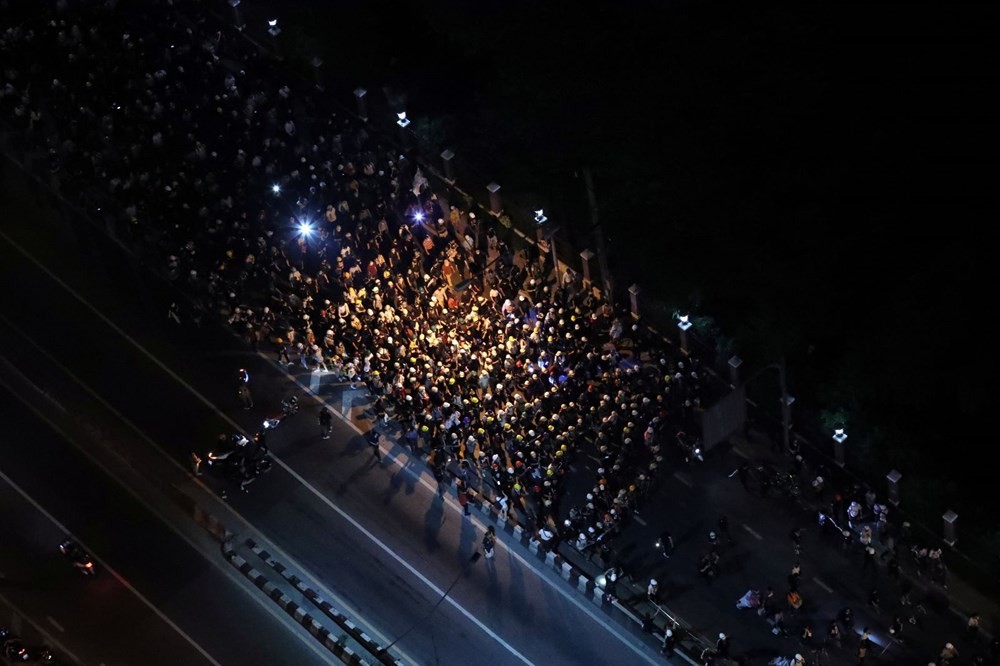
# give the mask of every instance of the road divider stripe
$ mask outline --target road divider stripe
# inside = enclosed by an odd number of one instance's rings
[[[123,586],[183,638],[209,662],[217,666],[222,666],[206,650],[181,628],[168,616],[150,601],[123,577],[103,560],[95,554],[94,550],[77,537],[4,473],[0,470],[0,476],[6,483],[63,532],[71,537],[78,543],[106,570]],[[4,385],[9,390],[10,386]],[[60,431],[61,435],[66,435]]]
[[[833,593],[833,589],[831,588],[821,580],[817,577],[814,577],[813,580],[814,582],[829,593]]]
[[[332,605],[293,574],[283,565],[272,557],[270,553],[260,546],[252,538],[246,538],[243,543],[258,557],[267,564],[298,590],[325,615],[332,620],[350,636],[364,646],[366,650],[384,664],[394,666],[402,666],[402,662],[383,652],[382,646],[369,636],[348,617],[334,609]],[[298,608],[291,600],[283,595],[277,596],[271,595],[289,614],[294,616]]]
[[[305,628],[326,649],[345,664],[366,664],[361,656],[332,636],[331,632],[286,595],[282,593],[257,570],[233,549],[231,542],[227,541],[222,544],[222,551],[225,558],[245,576],[272,599],[294,620]],[[402,664],[391,660],[381,662],[387,664]]]
[[[43,626],[34,621],[23,611],[16,605],[0,593],[0,602],[15,612],[15,618],[22,618],[44,637],[48,643],[58,651],[62,655],[66,656],[74,663],[81,664],[82,662],[78,657],[64,646]],[[20,631],[20,627],[14,626],[12,627]]]

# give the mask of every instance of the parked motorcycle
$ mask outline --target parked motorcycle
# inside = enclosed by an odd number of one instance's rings
[[[287,418],[297,413],[299,409],[298,399],[294,396],[281,402],[281,413],[277,415],[268,418],[264,420],[263,425],[264,430],[275,429]]]
[[[700,438],[690,442],[684,431],[678,431],[675,436],[675,440],[679,449],[685,454],[685,462],[690,462],[692,458],[701,462],[705,462],[700,445]]]
[[[222,434],[217,441],[218,445],[215,449],[208,452],[207,457],[207,462],[210,466],[219,464],[224,462],[229,463],[234,462],[240,458],[247,450],[250,440],[244,435],[240,433],[236,433],[227,437]]]

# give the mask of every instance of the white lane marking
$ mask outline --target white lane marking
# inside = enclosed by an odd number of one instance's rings
[[[693,482],[680,472],[675,472],[673,475],[676,479],[691,489],[693,486]]]
[[[233,569],[216,558],[207,556],[198,544],[185,534],[169,519],[137,493],[127,484],[112,473],[104,463],[84,447],[76,444],[75,438],[50,420],[32,404],[22,399],[22,403],[64,439],[69,442],[92,463],[101,469],[123,489],[201,556],[231,581],[239,581],[237,588],[242,590],[262,608],[281,623],[297,629],[296,625],[289,623],[287,614],[282,614],[273,605],[268,603],[250,588],[243,584],[245,578],[233,573]],[[329,655],[321,651],[316,643],[296,630],[291,633],[318,656],[330,663]],[[51,359],[61,369],[68,374],[87,391],[96,396],[89,387],[55,360]],[[131,422],[109,405],[105,405],[128,426],[143,435]],[[6,357],[0,355],[0,359],[10,367],[12,371],[21,374],[19,370],[11,365]],[[0,385],[16,395],[13,388],[0,378]],[[114,449],[108,449],[112,454],[121,458]]]
[[[241,432],[242,427],[221,411],[210,401],[119,327],[82,296],[1,230],[0,236],[55,282],[163,371],[236,429]],[[192,474],[189,468],[184,466],[111,405],[101,396],[28,336],[7,318],[0,314],[3,320],[103,406],[113,413],[164,458],[180,470],[193,483],[198,486],[210,497],[218,499],[213,490]],[[309,582],[364,624],[367,630],[385,644],[390,644],[391,640],[363,619],[363,615],[317,580]],[[308,570],[269,539],[269,550],[280,556],[284,562],[290,563],[304,575]],[[227,509],[245,525],[259,534],[264,534],[232,506],[219,500],[219,504]],[[250,595],[275,617],[282,618],[270,604],[266,604],[258,595]],[[402,650],[394,648],[408,663],[419,663]],[[295,635],[315,651],[315,645],[295,631]],[[348,419],[341,417],[358,432],[362,432]],[[250,592],[244,585],[238,585],[239,589]],[[11,366],[20,375],[24,376],[16,367]],[[341,416],[336,410],[330,410],[335,414]],[[109,450],[118,455],[114,449]]]
[[[46,616],[46,618],[49,622],[51,624],[57,629],[61,632],[65,633],[65,629],[51,616]]]
[[[37,510],[64,533],[71,536],[78,543],[105,569],[122,585],[131,592],[144,604],[182,637],[208,661],[216,666],[222,666],[214,658],[158,608],[104,561],[95,554],[94,550],[73,534],[2,471],[0,471],[0,477],[13,489],[33,506]]]
[[[763,540],[763,537],[747,525],[743,524],[742,526],[746,531],[759,540]]]
[[[346,512],[331,501],[283,461],[272,455],[275,461],[321,501],[332,509],[387,554],[462,614],[490,637],[525,664],[533,663],[456,601],[450,597],[445,596],[446,593],[384,543]]]
[[[833,593],[833,591],[830,587],[817,577],[814,577],[813,580],[814,582],[829,593]]]
[[[93,305],[1,230],[0,235],[30,261],[154,364],[222,418],[238,430],[243,429],[234,420],[220,410],[205,396],[192,386],[111,320]],[[444,594],[441,590],[351,517],[316,489],[272,452],[271,457],[316,496],[357,528],[384,551],[413,573],[438,594]],[[586,614],[600,626],[608,631],[638,655],[651,664],[659,664],[606,622],[600,618],[577,598],[544,576],[538,577]],[[532,663],[512,647],[452,598],[446,597],[447,601],[492,638],[525,663]],[[186,475],[204,488],[208,489],[173,458],[156,446],[159,451],[184,470]],[[364,432],[337,410],[332,411],[360,434]],[[508,548],[508,552],[523,564],[538,572],[526,559]],[[437,492],[423,476],[418,476],[420,483],[432,491]],[[463,509],[449,497],[445,500],[456,512]],[[253,525],[230,507],[248,526]],[[485,531],[485,524],[476,517],[476,521]],[[388,456],[393,462],[402,467],[392,456]],[[258,352],[260,356],[270,361],[263,353]],[[284,373],[294,380],[294,376]]]
[[[648,526],[648,523],[640,517],[638,516],[634,516],[634,520],[638,523],[644,526]]]
[[[73,663],[82,664],[81,660],[64,646],[43,626],[33,621],[30,617],[11,601],[0,593],[0,602],[7,606],[15,612],[17,618],[22,618],[27,622],[61,653],[69,658]],[[21,629],[14,627],[19,631]]]
[[[249,588],[242,584],[246,578],[233,573],[233,569],[214,558],[207,557],[197,544],[161,515],[159,511],[149,505],[130,488],[111,473],[104,464],[83,447],[77,446],[77,450],[102,469],[121,486],[189,544],[192,548],[229,578],[240,583],[237,587],[249,595],[257,603],[280,622],[297,630],[290,632],[324,660],[330,657],[320,651],[315,642],[300,634],[298,626],[290,622],[287,615],[282,613],[255,593],[255,588]],[[140,429],[67,368],[28,338],[0,313],[0,318],[6,322],[96,400],[155,449],[163,457],[182,471],[195,483],[211,493],[198,479],[190,475],[189,471],[165,452]],[[351,605],[324,587],[311,582],[354,618],[362,618],[361,614],[355,611]],[[73,437],[66,433],[28,402],[23,403],[67,441],[74,442]],[[274,544],[269,542],[268,549],[276,553],[286,562],[290,562],[302,573],[306,570]],[[367,630],[386,644],[392,642],[372,626],[366,626]],[[223,504],[247,526],[253,528],[252,524],[231,506]],[[1,355],[0,362],[6,363],[12,371],[23,377],[22,373]],[[411,663],[418,663],[400,649],[395,650]],[[13,394],[13,389],[1,379],[0,384]],[[107,449],[114,455],[121,457],[115,449]]]
[[[541,573],[535,565],[513,550],[502,540],[498,539],[497,544],[503,548],[523,565],[536,572],[538,578],[619,640],[623,644],[647,662],[658,666],[661,662],[652,658],[610,624],[595,613],[589,605],[581,601],[578,594],[567,591],[563,585],[557,584]],[[423,472],[408,463],[410,457],[405,452],[394,455],[386,449],[379,447],[385,458],[397,466],[402,472],[434,494],[438,493],[436,480],[432,482]],[[347,516],[323,494],[272,452],[272,458],[324,503],[331,507],[341,515]],[[362,436],[364,432],[352,420],[341,416],[337,410],[330,409],[349,427]],[[443,501],[454,511],[464,513],[464,509],[447,494]],[[488,525],[474,512],[470,518],[484,532]],[[296,377],[276,366],[292,382],[299,385]],[[385,551],[386,546],[371,534],[375,543]],[[258,352],[259,356],[269,362],[273,362],[265,353]],[[176,380],[187,387],[185,381],[174,375]],[[216,410],[219,415],[228,420],[228,416]],[[329,407],[326,402],[316,396],[317,400]],[[386,551],[393,557],[399,559],[394,552]],[[446,600],[454,606],[455,602],[450,597]],[[358,527],[367,535],[370,534],[362,527]],[[195,389],[188,387],[194,393],[200,396]],[[206,402],[213,410],[215,405]],[[350,522],[354,523],[353,518],[347,517]],[[408,569],[410,564],[403,563]],[[465,614],[464,608],[459,609]]]

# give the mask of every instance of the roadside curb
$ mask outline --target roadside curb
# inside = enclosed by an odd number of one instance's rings
[[[291,617],[300,624],[329,651],[344,663],[356,666],[367,664],[359,655],[349,648],[343,645],[324,627],[313,617],[266,579],[265,575],[256,569],[234,550],[230,541],[226,540],[221,544],[223,556],[249,580],[282,608]]]
[[[609,614],[615,609],[640,626],[644,624],[643,618],[616,599],[606,601],[604,593],[588,575],[576,567],[564,557],[554,550],[547,550],[541,547],[541,543],[531,537],[522,526],[511,521],[488,500],[483,497],[483,501],[474,505],[485,518],[498,525],[500,529],[527,550],[537,561],[542,562],[592,603]],[[680,640],[675,654],[688,663],[694,665],[698,663],[681,650],[682,645]],[[661,643],[664,637],[662,633],[650,632],[651,636]],[[687,628],[678,623],[679,627],[689,636],[698,637]],[[673,619],[671,615],[664,613],[667,617]]]
[[[344,615],[335,610],[331,604],[274,558],[253,540],[248,538],[243,542],[256,555],[313,603],[325,616],[332,620],[357,642],[363,645],[378,662],[387,666],[404,666],[402,662],[383,652],[382,646]],[[298,605],[283,595],[279,598],[274,597],[273,591],[261,588],[274,599],[294,618],[308,627],[305,617],[314,623],[311,617]],[[327,647],[333,651],[327,641],[331,639],[327,631],[327,635],[322,640]],[[345,663],[362,663],[364,662],[345,661]],[[257,572],[261,579],[264,575]],[[351,652],[346,647],[344,651]]]

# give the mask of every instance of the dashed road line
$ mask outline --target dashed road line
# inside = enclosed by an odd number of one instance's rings
[[[680,472],[675,472],[673,475],[676,479],[691,489],[693,486],[693,482]]]
[[[762,536],[747,525],[743,524],[742,526],[746,531],[759,540],[763,540]]]
[[[814,577],[813,580],[814,582],[829,593],[833,593],[833,591],[830,587],[817,577]]]

